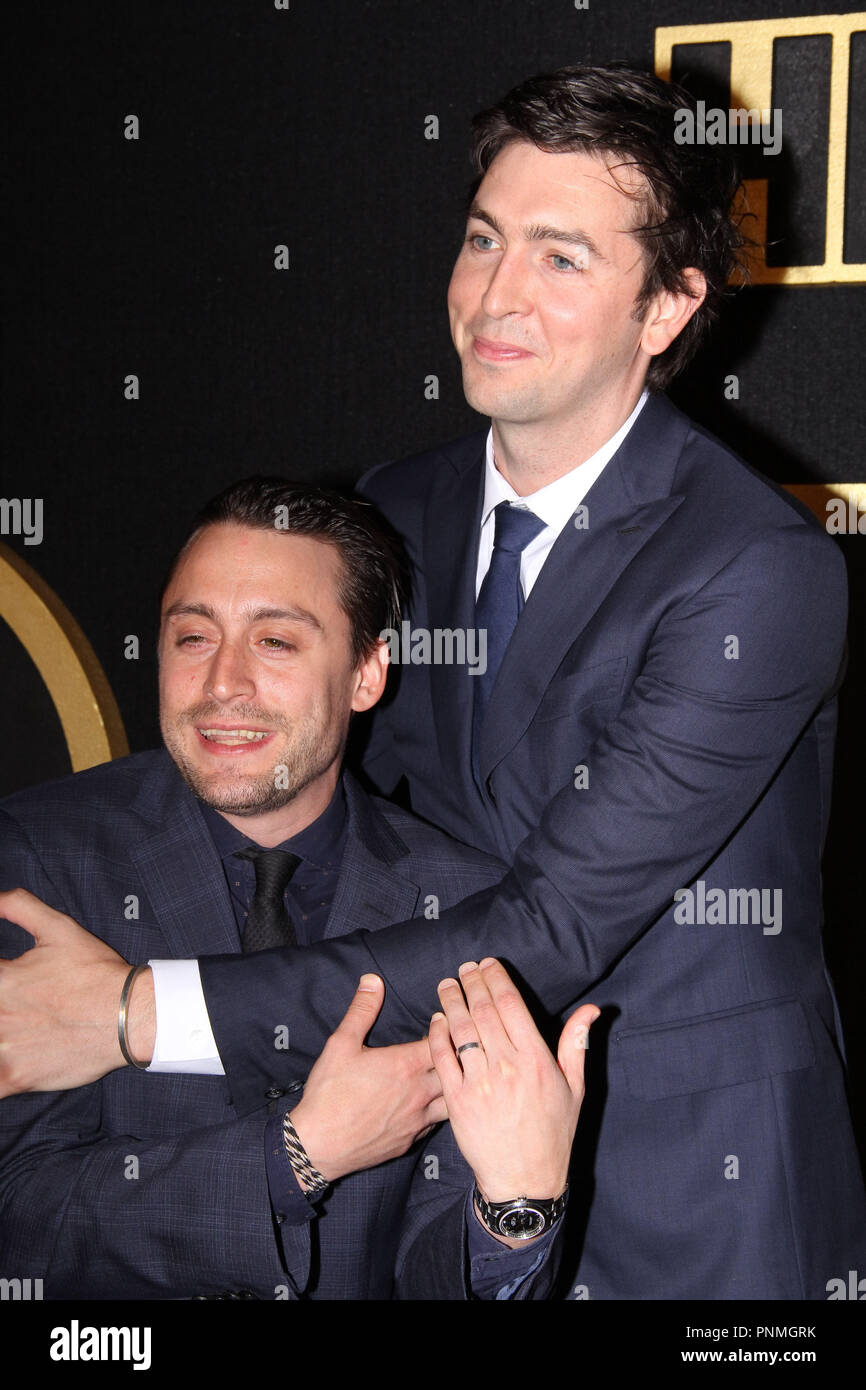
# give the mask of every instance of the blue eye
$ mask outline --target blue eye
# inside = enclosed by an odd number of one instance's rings
[[[555,253],[550,258],[557,270],[576,270],[580,268],[572,261],[563,255]]]
[[[492,237],[483,234],[470,234],[467,238],[468,244],[478,251],[485,251],[491,249],[495,244]],[[482,246],[478,244],[482,242],[487,243],[487,245]]]

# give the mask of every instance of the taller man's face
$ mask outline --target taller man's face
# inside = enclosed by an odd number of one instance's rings
[[[337,598],[341,559],[334,547],[317,539],[231,525],[206,527],[182,557],[164,598],[160,642],[160,718],[164,742],[189,786],[201,800],[238,822],[262,843],[278,843],[295,829],[274,814],[292,802],[300,827],[325,808],[335,786],[351,710],[374,703],[364,684],[365,665],[355,668],[351,655],[350,623]],[[260,838],[248,818],[261,817],[264,834]]]
[[[650,358],[641,348],[642,324],[631,317],[643,280],[641,248],[631,232],[640,206],[622,192],[601,159],[584,154],[544,152],[521,140],[506,146],[493,162],[478,190],[449,287],[448,300],[452,337],[461,359],[465,394],[472,407],[497,421],[557,426],[582,417],[595,406],[638,392]],[[619,167],[615,176],[627,187],[635,187],[633,172]]]

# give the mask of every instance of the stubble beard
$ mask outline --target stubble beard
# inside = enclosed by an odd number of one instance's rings
[[[169,721],[161,719],[163,741],[186,785],[200,801],[216,811],[239,816],[253,816],[282,809],[326,771],[341,754],[344,738],[336,733],[321,706],[316,706],[304,720],[291,724],[285,719],[248,707],[232,711],[232,718],[242,728],[245,722],[266,724],[281,737],[272,741],[273,763],[269,771],[246,775],[240,769],[230,766],[209,775],[186,753],[184,735],[187,729],[207,725],[208,718],[223,717],[224,711],[198,708]]]

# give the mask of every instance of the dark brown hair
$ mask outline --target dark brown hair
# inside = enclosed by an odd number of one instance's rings
[[[233,483],[205,504],[194,520],[184,542],[173,561],[162,589],[163,598],[184,552],[201,530],[214,525],[235,525],[313,538],[331,544],[339,553],[343,566],[338,599],[351,624],[353,662],[357,664],[374,650],[384,629],[397,628],[406,586],[405,561],[398,539],[370,503],[327,489],[272,476],[255,476]]]
[[[731,209],[739,181],[736,164],[726,146],[675,142],[675,114],[686,108],[695,113],[695,99],[683,89],[622,63],[596,67],[570,67],[530,78],[512,89],[499,104],[478,114],[473,121],[473,160],[480,180],[502,149],[515,140],[525,140],[548,152],[583,152],[604,157],[616,179],[616,164],[631,164],[643,175],[644,183],[638,195],[638,222],[632,232],[643,246],[646,276],[633,313],[640,320],[657,292],[690,293],[683,271],[692,266],[703,272],[707,285],[706,299],[665,352],[653,358],[646,378],[650,389],[662,390],[690,360],[715,317],[736,267],[745,276],[741,254],[748,241]]]

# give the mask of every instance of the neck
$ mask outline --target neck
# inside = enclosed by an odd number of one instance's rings
[[[624,424],[636,406],[643,390],[642,382],[613,404],[594,403],[561,422],[516,422],[494,419],[492,423],[494,452],[497,469],[520,497],[529,495],[577,468],[595,454]]]
[[[339,760],[327,772],[303,789],[287,804],[274,810],[250,815],[240,815],[223,811],[218,811],[230,824],[263,848],[272,848],[300,833],[321,816],[333,797],[339,775]]]

